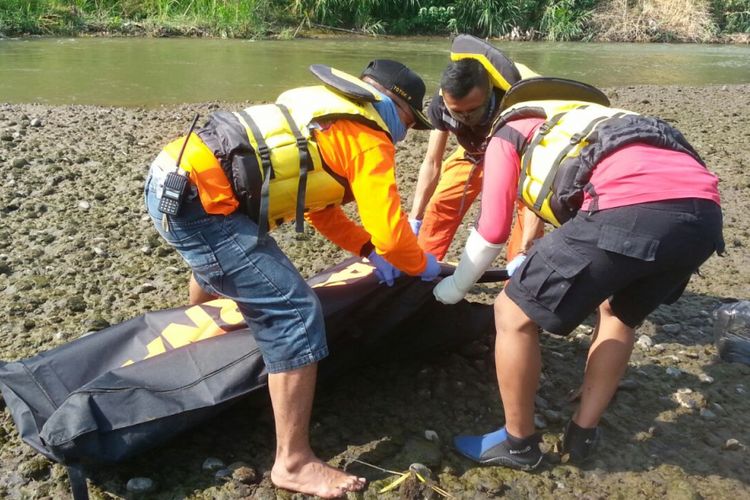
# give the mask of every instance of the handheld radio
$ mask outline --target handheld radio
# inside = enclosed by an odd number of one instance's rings
[[[177,159],[175,171],[168,173],[165,179],[158,207],[159,211],[165,214],[174,216],[178,214],[182,205],[187,190],[189,177],[186,172],[180,168],[181,160],[185,149],[199,117],[197,113],[192,122]]]

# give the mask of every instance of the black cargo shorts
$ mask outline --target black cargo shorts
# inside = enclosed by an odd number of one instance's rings
[[[633,328],[662,303],[672,303],[680,297],[693,273],[715,251],[723,254],[722,217],[720,206],[712,201],[693,198],[646,203],[603,210],[591,213],[580,211],[570,220],[535,243],[526,260],[514,274],[504,291],[534,321],[545,330],[561,335],[567,335],[605,300],[609,298],[614,314],[624,323]]]

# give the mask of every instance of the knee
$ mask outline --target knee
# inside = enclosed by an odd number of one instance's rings
[[[532,319],[527,316],[525,312],[508,297],[505,293],[501,293],[494,302],[494,309],[496,326],[498,337],[502,334],[513,334],[532,335],[536,336],[538,332],[538,326]]]
[[[606,300],[600,304],[599,308],[600,320],[609,318],[615,316],[615,314],[612,308],[611,304],[609,300]]]

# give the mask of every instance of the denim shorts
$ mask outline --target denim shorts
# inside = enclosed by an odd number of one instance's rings
[[[228,215],[210,215],[205,212],[192,184],[178,216],[168,216],[168,231],[163,226],[163,215],[158,209],[159,186],[163,183],[163,174],[157,166],[152,166],[145,187],[145,199],[148,212],[161,236],[176,249],[191,268],[197,281],[205,291],[234,300],[255,338],[269,373],[290,371],[321,360],[328,354],[322,309],[317,296],[271,237],[258,238],[258,225],[246,216],[238,212]]]
[[[529,317],[546,330],[559,335],[567,335],[605,300],[609,299],[613,312],[623,323],[634,328],[662,303],[674,303],[685,289],[691,276],[706,259],[716,251],[722,253],[724,249],[721,208],[713,201],[698,199],[679,199],[612,208],[591,213],[580,211],[570,220],[535,243],[527,258],[514,274],[505,289],[506,293]]]

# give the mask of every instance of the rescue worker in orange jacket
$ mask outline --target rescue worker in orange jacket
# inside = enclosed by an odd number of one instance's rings
[[[422,248],[442,261],[463,218],[482,189],[484,157],[491,125],[498,113],[502,97],[512,84],[536,74],[524,65],[512,62],[500,51],[486,42],[470,35],[459,35],[454,39],[451,50],[451,62],[443,72],[439,90],[430,102],[427,114],[434,128],[430,133],[427,150],[420,169],[409,220]],[[510,263],[520,253],[528,249],[523,247],[523,205],[519,203],[517,209],[519,215],[506,245],[506,260]],[[455,135],[459,147],[443,161],[450,135]]]
[[[303,217],[334,243],[355,254],[369,258],[379,279],[390,285],[401,272],[430,281],[440,273],[435,257],[421,250],[402,210],[395,180],[395,144],[404,139],[408,128],[427,129],[431,126],[421,110],[425,87],[421,78],[404,65],[392,60],[373,60],[358,78],[318,64],[310,68],[324,85],[293,89],[282,94],[274,104],[252,106],[236,113],[214,112],[205,127],[168,145],[152,164],[146,190],[147,207],[158,231],[191,266],[196,285],[202,290],[192,300],[214,295],[234,299],[259,345],[269,374],[269,389],[275,416],[277,448],[270,479],[279,487],[331,499],[364,488],[364,480],[329,466],[314,455],[307,435],[319,360],[328,354],[322,312],[317,297],[267,232],[281,222],[296,220],[300,231]],[[162,198],[176,197],[169,174],[186,173],[190,183],[178,212],[171,215]],[[339,205],[356,200],[362,227],[347,218]]]

